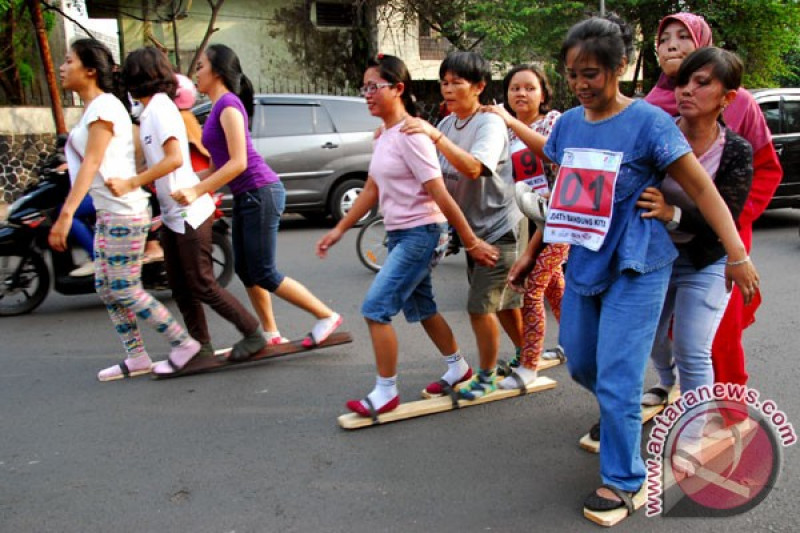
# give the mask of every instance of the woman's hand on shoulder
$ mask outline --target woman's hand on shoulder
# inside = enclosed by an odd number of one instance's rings
[[[498,104],[494,105],[485,105],[481,106],[480,110],[481,112],[494,114],[502,118],[506,125],[508,127],[514,118],[505,108],[502,104]]]
[[[671,221],[674,215],[674,206],[667,203],[662,193],[658,188],[652,187],[648,187],[642,192],[635,206],[646,210],[641,215],[642,218],[655,218],[664,223]]]
[[[421,133],[426,135],[433,140],[438,137],[439,131],[431,124],[425,120],[417,117],[407,117],[400,129],[401,132],[409,135]]]

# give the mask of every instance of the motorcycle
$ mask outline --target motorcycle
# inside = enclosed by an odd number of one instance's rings
[[[12,316],[30,313],[44,301],[50,288],[51,270],[54,282],[53,287],[55,291],[65,295],[95,293],[94,276],[73,277],[68,274],[77,267],[72,252],[73,246],[63,252],[57,252],[49,248],[47,240],[50,230],[58,215],[59,210],[69,190],[70,182],[66,171],[49,168],[44,168],[41,173],[39,182],[27,188],[21,197],[10,205],[6,223],[0,227],[0,316]],[[230,282],[233,272],[233,251],[229,234],[230,228],[220,207],[223,195],[217,195],[215,199],[217,206],[212,234],[214,273],[219,284],[224,287]],[[169,289],[164,260],[143,264],[141,279],[146,290],[164,290]],[[47,250],[50,256],[52,271],[45,259]]]

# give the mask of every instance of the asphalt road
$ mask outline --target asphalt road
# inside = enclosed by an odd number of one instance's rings
[[[597,531],[581,514],[581,501],[599,482],[597,458],[577,448],[577,439],[596,421],[597,409],[590,395],[572,382],[563,366],[544,372],[559,382],[554,391],[348,433],[335,424],[347,398],[361,397],[372,388],[375,372],[370,342],[358,308],[373,275],[356,260],[352,230],[324,262],[312,255],[313,244],[325,230],[288,216],[279,237],[280,266],[345,316],[344,328],[354,334],[354,343],[222,372],[167,381],[139,378],[125,382],[97,383],[96,371],[119,360],[122,349],[96,296],[51,296],[33,315],[0,319],[0,532],[346,532]],[[777,404],[800,429],[800,374],[796,347],[800,341],[798,262],[800,257],[799,214],[783,211],[768,215],[756,230],[754,258],[762,276],[763,306],[746,336],[752,387]],[[797,496],[800,491],[800,453],[795,445],[785,450],[783,468],[776,486],[765,501],[747,514],[723,519],[647,518],[642,511],[615,528],[619,531],[798,531]],[[405,401],[418,398],[419,391],[443,369],[421,327],[396,321],[400,342],[400,392]],[[434,275],[439,304],[471,362],[477,357],[464,307],[466,285],[462,254],[445,259]],[[308,331],[312,318],[280,301],[275,306],[283,334],[297,339]],[[211,313],[214,340],[220,348],[238,340],[235,330]],[[167,349],[162,340],[149,329],[144,335],[151,355],[163,355]],[[230,287],[238,297],[246,299],[238,280]],[[556,327],[550,327],[548,345],[556,340]],[[507,357],[512,346],[504,339],[503,352]]]

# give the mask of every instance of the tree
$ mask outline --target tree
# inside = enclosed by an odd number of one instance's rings
[[[34,27],[25,0],[0,0],[0,87],[5,95],[5,100],[12,105],[22,105],[26,103],[25,88],[31,86],[34,80],[34,68],[38,61]],[[55,20],[53,14],[45,13],[44,18],[45,28],[49,32]]]
[[[422,21],[447,39],[455,49],[468,50],[478,49],[488,57],[503,64],[534,60],[549,61],[556,66],[561,42],[569,26],[587,14],[598,12],[598,0],[586,1],[553,0],[545,2],[529,0],[357,0],[382,5],[388,16],[401,18],[409,25]],[[688,11],[705,16],[713,30],[715,45],[729,49],[740,55],[745,64],[745,85],[751,87],[775,85],[782,77],[791,74],[791,66],[782,59],[797,43],[796,29],[800,23],[800,1],[794,0],[610,0],[606,2],[607,10],[614,11],[639,30],[637,49],[642,52],[642,70],[645,74],[645,90],[654,84],[660,72],[655,53],[655,33],[661,18],[670,13]]]

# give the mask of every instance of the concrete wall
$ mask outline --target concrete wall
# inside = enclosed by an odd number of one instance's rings
[[[279,10],[301,7],[306,3],[301,0],[229,0],[222,6],[214,26],[219,29],[212,35],[210,43],[222,43],[231,47],[239,57],[244,71],[257,90],[269,91],[273,82],[286,80],[305,80],[304,71],[295,61],[289,51],[286,40],[283,35],[285,25],[276,18]],[[194,2],[187,17],[176,22],[181,51],[182,71],[186,72],[191,54],[200,44],[207,28],[211,13],[210,7],[204,2]],[[122,17],[121,26],[125,53],[150,42],[143,43],[143,24],[138,20]],[[174,49],[174,38],[171,24],[152,23],[154,37],[170,49]]]

